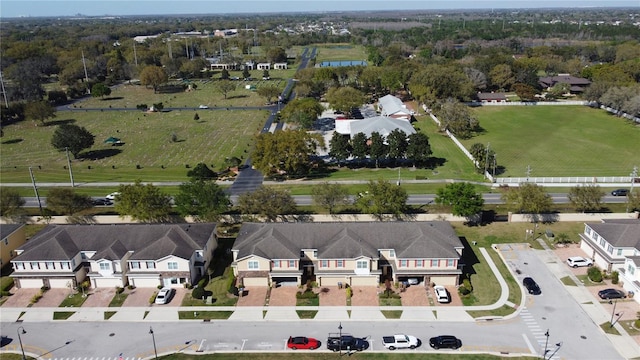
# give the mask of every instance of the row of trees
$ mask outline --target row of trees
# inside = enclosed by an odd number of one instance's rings
[[[408,195],[405,189],[386,180],[369,181],[364,192],[350,196],[346,186],[335,183],[324,182],[313,186],[311,190],[314,205],[332,214],[343,212],[357,212],[371,214],[380,220],[401,217],[409,211],[407,204]],[[215,222],[224,214],[229,213],[233,207],[227,193],[208,176],[204,178],[194,174],[189,181],[180,185],[178,194],[173,198],[176,213],[184,217],[192,217],[196,222]],[[118,214],[143,222],[159,222],[168,221],[173,211],[171,197],[152,184],[143,184],[138,181],[130,185],[121,185],[114,207]],[[262,186],[255,191],[240,195],[235,208],[240,213],[249,216],[256,216],[272,221],[299,213],[295,201],[288,191],[274,187]],[[471,222],[479,222],[484,203],[481,195],[474,184],[461,182],[448,184],[437,191],[435,203],[449,208],[453,215],[465,217]],[[502,191],[502,199],[510,211],[531,215],[533,221],[538,221],[537,215],[551,212],[553,204],[552,198],[543,187],[528,183]],[[91,197],[76,193],[73,189],[52,188],[47,195],[47,209],[82,220],[80,214],[93,206]],[[603,193],[595,184],[570,188],[569,199],[578,211],[601,211]],[[16,219],[23,215],[24,200],[16,190],[4,187],[0,191],[0,216],[9,219]],[[629,211],[640,211],[640,192],[634,191],[627,196]]]

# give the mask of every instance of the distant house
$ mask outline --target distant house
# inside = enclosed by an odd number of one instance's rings
[[[543,89],[549,89],[557,84],[564,83],[570,85],[570,93],[579,93],[584,91],[586,87],[592,83],[588,79],[576,77],[572,76],[568,74],[560,74],[556,76],[544,77],[539,78],[539,83]]]
[[[235,63],[229,63],[223,62],[222,58],[218,57],[210,57],[205,59],[210,62],[210,70],[220,70],[224,69],[229,70],[237,70],[239,64]]]
[[[387,95],[382,97],[378,101],[378,109],[381,115],[393,118],[400,119],[410,120],[414,114],[414,111],[408,109],[404,103],[398,98],[392,95]]]
[[[269,63],[258,63],[257,66],[257,70],[270,70],[271,68],[271,64]]]
[[[433,282],[439,285],[458,285],[462,267],[460,261],[464,247],[451,225],[443,221],[426,222],[378,222],[374,223],[356,222],[314,223],[244,223],[232,248],[233,259],[232,267],[241,284],[246,287],[280,284],[300,285],[309,281],[316,281],[319,286],[346,284],[352,286],[376,286],[388,279],[393,282],[404,281],[409,278],[417,278],[427,283]]]
[[[10,261],[17,255],[15,250],[23,245],[26,241],[26,237],[24,229],[24,224],[0,224],[0,269],[11,262]]]
[[[502,93],[493,93],[495,92],[488,93],[484,92],[481,92],[476,94],[478,101],[479,101],[483,103],[496,103],[507,102],[506,94]]]
[[[288,64],[285,62],[281,63],[274,63],[274,66],[273,66],[275,70],[284,70],[288,69]]]
[[[17,288],[39,288],[45,286],[52,288],[63,288],[74,287],[88,279],[94,288],[132,285],[138,287],[155,287],[159,286],[178,287],[186,283],[194,284],[205,274],[217,245],[216,224],[197,223],[199,224],[129,224],[107,225],[49,225],[37,234],[17,250],[17,256],[11,261],[14,271],[12,275]]]
[[[608,271],[619,271],[620,280],[625,290],[633,292],[635,296],[635,300],[640,303],[640,220],[632,219],[606,220],[600,223],[585,223],[584,233],[580,234],[581,242],[580,246],[594,261],[597,266]]]

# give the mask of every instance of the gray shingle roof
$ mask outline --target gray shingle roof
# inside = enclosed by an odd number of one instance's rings
[[[317,249],[319,259],[350,259],[362,256],[378,258],[378,249],[394,249],[398,258],[459,258],[456,248],[463,248],[462,243],[449,223],[441,221],[431,222],[340,222],[322,223],[243,223],[232,250],[238,251],[237,259],[241,259],[251,255],[255,255],[270,259],[289,259],[298,258],[301,249]]]
[[[640,222],[634,223],[613,223],[610,222],[606,223],[589,223],[588,225],[608,242],[615,247],[631,247],[640,250]]]
[[[216,225],[206,223],[198,224],[145,224],[89,225],[49,225],[21,247],[24,252],[13,261],[29,261],[68,260],[81,251],[96,251],[92,259],[120,259],[128,252],[133,252],[131,259],[146,260],[154,260],[172,255],[183,258],[189,259],[195,250],[201,250],[214,234]]]
[[[20,228],[24,226],[24,224],[0,224],[0,239],[3,239],[7,237]]]
[[[352,137],[361,132],[365,134],[370,139],[372,132],[377,132],[386,138],[391,132],[397,129],[401,130],[408,136],[417,132],[415,130],[409,121],[383,116],[375,116],[377,117],[368,118],[350,123]]]

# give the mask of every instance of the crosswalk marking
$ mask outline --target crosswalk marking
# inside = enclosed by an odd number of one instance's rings
[[[537,321],[525,306],[521,311],[519,315],[535,339],[533,340],[539,344],[540,353],[544,352],[545,346],[546,344],[547,353],[552,354],[556,351],[557,347],[553,344],[547,344],[547,340],[546,331],[543,331]],[[556,354],[549,359],[557,360],[561,358]]]

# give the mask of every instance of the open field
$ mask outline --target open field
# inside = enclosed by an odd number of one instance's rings
[[[335,43],[337,44],[317,44],[313,46],[307,46],[310,49],[315,46],[316,48],[316,63],[319,63],[323,61],[348,60],[366,60],[367,56],[365,48],[360,45],[356,45],[347,43],[341,44]],[[301,53],[301,50],[297,53]]]
[[[221,167],[226,157],[235,156],[245,160],[254,135],[258,133],[268,115],[268,111],[208,110],[188,110],[157,113],[147,113],[133,110],[124,111],[59,112],[56,119],[49,123],[71,123],[85,127],[96,136],[94,146],[82,155],[82,159],[74,160],[72,164],[75,182],[130,181],[137,179],[144,181],[177,180],[186,180],[187,164],[191,167],[202,161],[217,170]],[[49,143],[56,126],[35,126],[30,120],[4,127],[4,136],[0,148],[1,156],[2,182],[30,182],[28,167],[32,166],[37,182],[69,182],[69,174],[65,154],[54,149]],[[103,141],[111,136],[119,137],[124,144],[120,146],[113,146]],[[194,121],[196,111],[201,119]],[[174,133],[178,141],[171,141]]]
[[[611,115],[604,111],[582,106],[488,106],[473,109],[484,132],[470,139],[462,141],[468,149],[475,143],[490,144],[490,148],[496,152],[498,166],[504,166],[506,171],[498,176],[507,177],[525,177],[527,166],[531,167],[530,176],[628,176],[634,166],[640,165],[640,128],[625,120]]]

